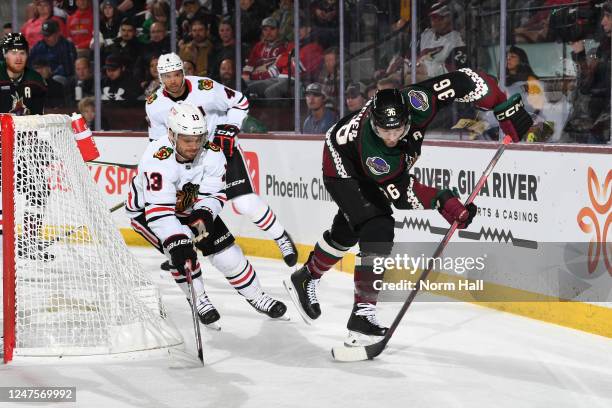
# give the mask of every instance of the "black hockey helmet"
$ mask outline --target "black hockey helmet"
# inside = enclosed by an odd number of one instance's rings
[[[387,129],[392,129],[401,127],[401,126],[410,124],[410,114],[405,100],[401,92],[397,89],[385,89],[377,91],[373,99],[371,115],[372,120],[372,124],[380,128]]]
[[[28,43],[25,37],[22,33],[16,32],[18,33],[10,33],[6,34],[2,40],[1,45],[3,55],[5,55],[8,51],[17,49],[26,51],[26,53],[29,53],[29,48]]]

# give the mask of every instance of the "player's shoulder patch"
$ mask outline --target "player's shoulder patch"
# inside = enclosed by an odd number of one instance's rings
[[[212,142],[208,141],[207,141],[205,145],[205,148],[209,150],[211,150],[215,152],[219,152],[221,149],[219,146]]]
[[[383,158],[376,156],[372,157],[367,157],[366,164],[371,172],[376,175],[381,175],[389,173],[391,167]]]
[[[155,92],[154,92],[146,98],[146,103],[149,104],[153,103],[157,98],[157,88]]]
[[[407,94],[409,103],[414,109],[422,111],[427,111],[429,108],[429,103],[427,95],[422,91],[410,89]]]
[[[198,89],[201,90],[208,90],[212,89],[214,84],[212,80],[207,78],[206,79],[202,79],[198,80]]]
[[[153,155],[153,157],[158,159],[160,160],[164,160],[168,158],[172,155],[173,151],[174,150],[170,147],[166,146],[161,146]]]

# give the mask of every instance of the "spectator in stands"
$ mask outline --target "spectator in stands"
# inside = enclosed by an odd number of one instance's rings
[[[35,2],[34,17],[26,22],[21,28],[21,33],[25,36],[27,41],[31,47],[43,39],[41,31],[42,24],[49,19],[51,19],[57,22],[60,30],[64,36],[67,36],[66,26],[61,18],[53,15],[53,5],[52,0],[36,0]]]
[[[257,0],[240,0],[241,18],[241,41],[245,46],[249,47],[259,41],[260,37],[260,24],[263,18],[267,15],[265,6]]]
[[[101,5],[100,26],[100,32],[104,40],[113,41],[118,35],[119,30],[122,18],[121,13],[117,9],[116,0],[104,0]]]
[[[314,82],[308,85],[305,90],[306,102],[309,112],[303,124],[303,133],[308,134],[325,134],[330,127],[338,120],[336,113],[325,106],[325,104],[327,97],[324,92],[322,84]]]
[[[199,0],[184,0],[177,19],[177,26],[178,30],[177,37],[185,43],[189,42],[191,40],[190,33],[190,22],[196,20],[203,21],[212,31],[216,25],[216,18],[210,11],[200,5]]]
[[[3,37],[7,35],[8,34],[13,32],[12,28],[12,24],[10,23],[5,23],[3,26]]]
[[[583,143],[605,144],[610,142],[610,99],[611,85],[610,81],[611,69],[611,56],[612,10],[612,1],[608,0],[602,5],[602,17],[600,23],[603,32],[598,47],[587,54],[584,41],[569,43],[573,50],[572,59],[577,63],[577,85],[571,100],[571,110],[563,132],[563,141]]]
[[[295,76],[295,64],[293,56],[294,43],[289,43],[286,51],[279,56],[275,64],[271,65],[268,71],[273,77],[268,79],[253,81],[249,84],[249,93],[258,97],[275,98],[279,98],[293,96],[294,88],[292,84]],[[298,71],[303,82],[311,82],[316,79],[321,67],[323,58],[323,49],[316,41],[312,35],[312,28],[311,24],[307,19],[303,18],[302,23],[299,29],[300,43],[300,49]]]
[[[63,37],[58,23],[54,19],[49,19],[41,26],[41,32],[43,39],[33,46],[30,52],[30,57],[32,60],[39,58],[47,62],[51,68],[51,74],[54,79],[63,85],[67,84],[69,79],[74,75],[74,63],[76,59],[76,50],[74,44]]]
[[[68,17],[67,25],[68,37],[74,44],[80,57],[89,55],[89,47],[93,34],[93,11],[89,0],[76,0],[77,9],[73,14]]]
[[[142,33],[139,37],[139,40],[144,43],[150,43],[152,35],[151,31],[154,23],[162,23],[166,28],[169,24],[170,8],[169,4],[163,0],[154,0],[150,7],[150,14],[149,18],[145,19],[142,25]]]
[[[149,96],[156,91],[160,84],[159,77],[157,69],[158,56],[156,56],[151,58],[148,65],[148,69],[145,75],[145,80],[140,83],[140,86],[143,91],[142,93],[145,100]]]
[[[324,47],[329,47],[338,44],[339,33],[338,28],[339,24],[338,7],[339,9],[338,0],[316,0],[311,3],[310,13],[312,17],[314,34],[317,38],[320,44]]]
[[[86,121],[87,125],[91,129],[95,129],[95,101],[93,97],[86,97],[81,100],[78,104],[78,109],[80,113]],[[101,130],[109,130],[110,128],[106,119],[102,114],[101,121]]]
[[[195,65],[192,61],[188,60],[183,60],[183,64],[185,71],[185,75],[189,75],[191,76],[195,75],[195,69],[196,69]]]
[[[520,93],[525,104],[525,109],[530,113],[539,115],[546,101],[543,84],[539,80],[537,75],[533,72],[526,52],[521,48],[514,46],[510,46],[507,52],[506,65],[506,86],[508,95],[512,95],[516,93]]]
[[[365,104],[367,100],[366,88],[364,84],[360,82],[356,82],[348,85],[345,92],[345,97],[347,108],[350,113],[355,112],[361,109]]]
[[[191,33],[192,41],[180,47],[179,56],[184,60],[189,60],[194,62],[196,67],[196,75],[201,76],[207,76],[209,69],[208,64],[210,56],[213,50],[213,43],[208,39],[209,29],[202,20],[194,20],[191,24]]]
[[[102,93],[101,99],[104,101],[112,101],[117,104],[128,105],[133,104],[137,99],[140,93],[138,83],[126,72],[126,68],[119,54],[112,54],[105,58],[105,64],[103,67],[105,75],[101,81]]]
[[[33,57],[28,59],[32,61],[32,68],[37,72],[45,79],[47,86],[47,90],[45,102],[45,108],[54,108],[66,106],[66,99],[63,85],[52,78],[52,70],[50,65],[43,55]]]
[[[215,48],[209,60],[209,67],[211,67],[211,77],[219,77],[219,67],[222,61],[226,59],[235,59],[235,49],[236,43],[233,26],[230,20],[223,20],[219,25],[218,32],[219,40],[216,44]],[[242,47],[241,54],[242,61],[244,61],[247,56],[247,51],[245,47]]]
[[[249,55],[242,72],[242,78],[246,81],[267,79],[272,77],[275,73],[267,71],[276,61],[279,55],[286,51],[286,44],[279,40],[279,31],[278,22],[270,17],[263,19],[261,24],[262,30],[262,40],[256,43],[252,49]]]
[[[560,6],[566,4],[574,3],[574,0],[547,0],[537,8],[537,11],[533,14],[529,20],[519,27],[514,29],[515,42],[520,43],[530,43],[546,41],[548,34],[548,26],[550,13],[555,6]]]
[[[84,57],[76,58],[75,65],[75,77],[71,84],[74,94],[74,100],[79,101],[85,97],[94,96],[93,81],[93,75],[90,64],[89,59]]]
[[[271,17],[279,22],[279,37],[280,41],[287,43],[294,40],[293,32],[294,34],[294,17],[293,19],[294,11],[293,0],[281,0],[280,3],[279,8],[272,13]]]
[[[219,82],[228,87],[234,89],[236,88],[236,77],[234,60],[229,58],[224,60],[220,63],[219,72],[219,77],[215,79]],[[248,87],[245,81],[241,78],[241,88],[243,93],[245,94]]]
[[[323,65],[317,81],[319,83],[323,86],[323,91],[327,98],[326,101],[326,106],[333,106],[338,102],[339,84],[339,52],[337,47],[330,47],[323,52]]]
[[[431,6],[428,13],[430,21],[431,27],[425,30],[421,36],[420,43],[420,49],[417,64],[417,81],[421,81],[431,77],[434,77],[467,66],[467,51],[463,40],[460,33],[453,29],[453,20],[451,10],[447,1],[443,0],[435,3]],[[400,80],[401,83],[401,78],[395,78]]]
[[[143,47],[143,52],[141,57],[143,62],[138,63],[138,67],[144,67],[143,72],[134,72],[135,75],[140,74],[146,74],[147,69],[147,61],[154,57],[171,52],[170,37],[165,23],[161,22],[154,22],[150,29],[150,42]]]
[[[126,16],[121,23],[119,33],[119,37],[115,38],[110,46],[103,47],[102,51],[103,55],[103,58],[111,54],[120,54],[124,63],[130,72],[140,72],[136,65],[139,60],[141,59],[143,51],[143,45],[136,38],[136,27],[134,21]]]
[[[120,0],[120,1],[117,7],[122,14],[127,17],[133,17],[138,13],[145,9],[145,5],[146,1],[144,0]]]

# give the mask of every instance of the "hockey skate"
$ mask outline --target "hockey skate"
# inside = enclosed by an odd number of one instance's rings
[[[19,236],[16,243],[17,249],[16,253],[19,258],[37,261],[51,262],[55,259],[55,255],[54,255],[48,251],[49,247],[55,243],[55,241],[36,239],[29,239]]]
[[[287,309],[284,303],[271,297],[267,293],[261,292],[259,296],[252,300],[247,299],[248,303],[256,310],[260,313],[265,314],[271,318],[275,319],[284,320],[290,320],[285,315]]]
[[[220,331],[221,329],[220,325],[216,322],[220,319],[220,315],[214,306],[209,299],[206,293],[203,293],[198,296],[197,301],[196,307],[198,316],[200,321],[205,327],[213,330]],[[188,297],[187,301],[191,306],[191,301]]]
[[[290,279],[284,280],[283,283],[291,298],[305,322],[309,325],[320,316],[321,312],[316,292],[320,279],[313,279],[305,264],[292,274]]]
[[[347,325],[349,332],[344,344],[348,347],[354,347],[367,346],[381,341],[389,328],[382,327],[376,316],[376,305],[368,303],[357,303],[354,306]]]
[[[297,249],[292,239],[289,234],[285,231],[281,237],[275,240],[282,254],[283,259],[287,266],[292,267],[297,263],[298,253]]]
[[[171,265],[169,260],[166,260],[160,265],[160,269],[164,271],[170,271],[175,268]]]

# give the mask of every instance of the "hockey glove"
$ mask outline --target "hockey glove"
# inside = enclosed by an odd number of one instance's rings
[[[475,204],[471,203],[465,206],[459,201],[457,194],[450,190],[441,190],[434,199],[435,201],[431,207],[437,208],[441,215],[451,224],[456,220],[458,223],[458,229],[463,229],[467,228],[476,214],[477,210],[477,206]]]
[[[233,125],[227,124],[223,124],[217,126],[214,132],[214,137],[213,142],[221,148],[227,158],[232,157],[235,147],[235,138],[239,132],[239,128]]]
[[[194,232],[195,236],[194,241],[197,243],[211,235],[214,221],[213,213],[207,208],[202,208],[193,211],[188,218],[188,224]]]
[[[165,241],[163,245],[165,249],[170,255],[172,263],[181,274],[185,276],[185,268],[189,267],[192,271],[197,269],[198,265],[197,260],[197,255],[191,240],[187,235],[182,234],[178,234],[170,237]]]
[[[521,96],[518,94],[514,94],[504,102],[499,104],[493,108],[493,111],[501,129],[505,135],[509,135],[515,143],[521,140],[533,124],[533,120],[529,114],[525,109]],[[499,138],[503,138],[501,134]]]

